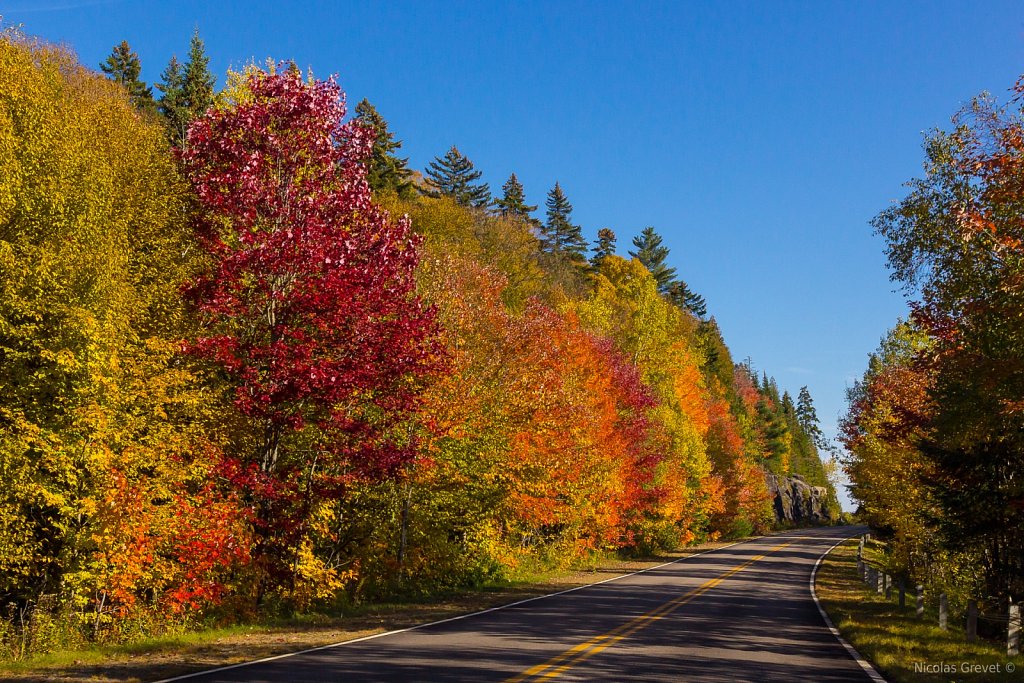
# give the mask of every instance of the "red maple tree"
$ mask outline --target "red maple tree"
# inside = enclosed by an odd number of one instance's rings
[[[419,243],[406,217],[395,220],[373,202],[360,160],[367,157],[373,137],[364,127],[342,122],[346,111],[343,93],[333,80],[306,82],[293,66],[272,74],[254,69],[249,75],[245,95],[230,106],[214,108],[192,125],[181,161],[198,199],[196,227],[210,259],[208,270],[186,288],[205,326],[189,349],[212,362],[234,387],[234,405],[252,426],[245,452],[224,469],[260,503],[263,519],[272,514],[274,528],[298,527],[316,496],[339,496],[352,477],[389,475],[412,457],[415,444],[400,425],[415,407],[420,380],[438,366],[435,315],[416,297],[414,277]]]

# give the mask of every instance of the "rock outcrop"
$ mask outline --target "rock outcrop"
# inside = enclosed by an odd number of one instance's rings
[[[773,498],[774,512],[778,523],[785,526],[801,526],[827,524],[831,521],[826,488],[808,484],[802,476],[794,474],[787,477],[782,477],[766,472],[768,489]]]

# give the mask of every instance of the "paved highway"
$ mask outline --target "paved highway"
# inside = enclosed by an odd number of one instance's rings
[[[258,682],[262,683],[365,682],[398,683],[578,681],[708,682],[765,681],[863,682],[872,680],[827,628],[811,596],[809,582],[814,563],[834,543],[860,531],[857,527],[798,530],[734,545],[615,580],[471,616],[266,661],[172,679],[197,683]]]

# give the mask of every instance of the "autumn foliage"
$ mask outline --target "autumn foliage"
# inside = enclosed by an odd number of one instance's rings
[[[236,73],[213,107],[192,123],[183,150],[169,150],[162,128],[134,109],[124,90],[78,66],[69,54],[7,34],[0,41],[0,67],[10,83],[0,94],[0,364],[0,606],[21,619],[4,622],[0,642],[15,654],[48,647],[40,634],[53,615],[76,638],[114,642],[181,627],[213,613],[227,620],[267,610],[326,608],[404,591],[428,591],[510,578],[538,567],[567,565],[603,551],[651,552],[709,538],[764,530],[773,524],[764,473],[797,458],[802,433],[788,396],[732,360],[715,326],[668,299],[642,263],[608,254],[589,272],[545,261],[531,220],[459,205],[449,198],[371,193],[364,165],[373,148],[372,129],[346,121],[345,98],[335,81],[306,78],[291,65]]]
[[[1010,105],[1001,106],[987,96],[976,99],[955,117],[953,131],[934,131],[925,140],[926,176],[910,181],[907,197],[875,218],[876,231],[885,238],[893,278],[903,284],[911,306],[911,319],[895,327],[871,361],[862,381],[851,392],[844,439],[851,455],[846,465],[867,518],[894,537],[894,559],[900,570],[963,599],[973,597],[1004,611],[1008,602],[1024,600],[1024,502],[1022,452],[1024,428],[1024,273],[1024,131],[1024,82],[1017,82]]]

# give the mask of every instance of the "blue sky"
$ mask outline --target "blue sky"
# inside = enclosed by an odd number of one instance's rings
[[[671,262],[692,288],[705,296],[737,361],[748,357],[794,395],[806,384],[814,395],[823,424],[830,435],[843,408],[845,388],[864,370],[867,355],[906,307],[888,280],[881,240],[872,235],[868,220],[903,194],[902,183],[921,172],[921,132],[946,125],[957,108],[984,89],[1004,99],[1024,67],[1024,4],[1017,2],[820,2],[612,3],[556,1],[497,4],[409,2],[90,2],[86,0],[0,0],[3,24],[22,23],[26,32],[74,47],[83,62],[94,67],[124,38],[141,56],[146,81],[154,82],[172,54],[185,58],[192,29],[198,26],[220,81],[227,67],[265,58],[290,59],[322,76],[337,73],[353,104],[368,96],[402,141],[412,167],[421,168],[454,143],[478,165],[495,191],[514,170],[526,187],[527,198],[540,205],[555,180],[562,184],[589,239],[607,225],[618,234],[621,254],[644,226],[652,225],[664,236]]]

